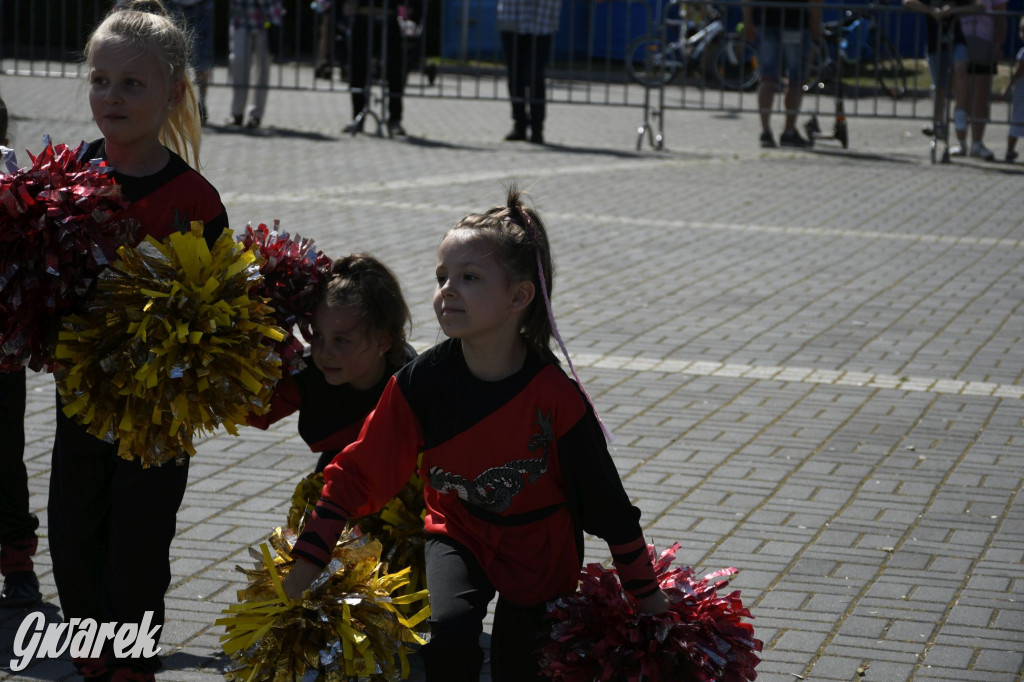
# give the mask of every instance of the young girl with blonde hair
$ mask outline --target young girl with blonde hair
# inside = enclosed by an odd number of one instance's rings
[[[171,20],[159,0],[128,2],[110,12],[90,36],[85,49],[91,111],[102,137],[87,146],[84,158],[99,159],[108,166],[131,204],[117,216],[137,219],[142,227],[139,241],[150,235],[158,239],[188,228],[191,221],[203,221],[206,240],[212,244],[229,223],[217,190],[195,170],[199,160],[200,116],[190,65],[189,35]],[[48,509],[50,555],[64,619],[92,619],[98,623],[142,623],[148,611],[152,613],[151,626],[164,624],[164,594],[171,580],[169,548],[175,532],[176,515],[187,485],[188,455],[163,465],[143,469],[138,458],[129,461],[118,456],[118,444],[98,439],[64,413],[58,397]],[[83,677],[121,682],[153,680],[160,663],[159,656],[134,659],[118,657],[110,641],[98,656],[73,660]]]

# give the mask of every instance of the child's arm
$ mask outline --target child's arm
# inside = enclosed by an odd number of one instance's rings
[[[558,447],[570,505],[575,519],[585,532],[603,538],[608,544],[613,562],[623,587],[636,601],[639,608],[647,612],[658,613],[668,609],[668,598],[658,585],[645,538],[639,522],[640,512],[631,502],[623,486],[599,425],[591,410],[587,408],[587,414],[559,440]]]
[[[392,377],[376,408],[367,419],[358,439],[342,451],[324,470],[325,482],[321,497],[291,553],[298,560],[283,584],[290,599],[298,599],[312,580],[329,561],[333,548],[346,523],[377,511],[399,492],[416,468],[417,458],[423,442],[421,425]]]
[[[268,429],[271,425],[301,409],[301,396],[295,376],[287,374],[280,379],[275,388],[271,401],[270,409],[262,415],[251,414],[246,417],[248,425],[264,430]]]

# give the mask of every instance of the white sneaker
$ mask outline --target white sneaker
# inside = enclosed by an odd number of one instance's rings
[[[966,152],[963,146],[959,143],[955,143],[948,149],[950,156],[965,156]]]
[[[992,161],[995,157],[994,153],[989,149],[980,141],[977,141],[972,144],[970,151],[970,157],[975,158],[979,158],[986,161]]]

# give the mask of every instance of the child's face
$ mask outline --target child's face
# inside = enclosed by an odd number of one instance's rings
[[[171,83],[161,62],[152,51],[102,40],[94,48],[91,56],[89,76],[89,101],[94,119],[108,144],[128,147],[153,143],[159,139],[159,133],[173,107],[179,103],[184,93],[184,82]]]
[[[347,384],[358,390],[365,390],[375,385],[383,376],[386,366],[385,353],[391,348],[385,334],[368,329],[365,321],[355,306],[331,306],[321,302],[314,312],[312,323],[311,357],[314,363],[323,374],[328,383],[335,386]]]
[[[438,262],[436,268],[437,285],[433,300],[434,310],[443,331],[447,336],[468,341],[485,340],[495,333],[518,333],[521,308],[517,300],[517,286],[509,278],[495,255],[495,246],[491,240],[471,230],[455,230],[445,237],[438,249]]]

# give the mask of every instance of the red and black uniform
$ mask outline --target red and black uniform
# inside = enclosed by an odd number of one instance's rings
[[[266,414],[247,418],[249,425],[265,430],[271,425],[298,411],[298,432],[313,452],[320,455],[314,472],[321,472],[337,454],[357,438],[367,415],[373,410],[390,378],[400,368],[389,364],[379,382],[369,389],[357,390],[348,383],[336,386],[328,383],[320,370],[316,367],[307,351],[304,357],[304,367],[296,373],[284,376],[277,384],[270,409]],[[417,353],[406,343],[404,361],[411,361]]]
[[[531,651],[542,625],[545,602],[575,590],[583,556],[583,532],[597,535],[608,542],[626,588],[637,596],[647,596],[657,588],[639,521],[640,512],[629,500],[608,451],[600,426],[582,393],[554,361],[529,353],[522,369],[500,382],[481,381],[471,374],[457,340],[447,340],[402,368],[391,380],[357,440],[325,468],[326,483],[319,503],[294,549],[295,555],[324,566],[346,519],[355,519],[378,510],[400,489],[417,466],[417,454],[423,452],[419,473],[426,483],[427,578],[431,599],[431,642],[422,652],[429,680],[477,680],[482,656],[477,642],[488,603],[496,591],[500,598],[492,635],[492,669],[495,680],[527,680],[537,676],[536,656]]]
[[[48,509],[50,554],[64,618],[92,618],[98,622],[141,623],[145,611],[154,611],[153,624],[164,624],[164,595],[171,579],[169,548],[175,532],[175,518],[187,485],[188,460],[143,469],[138,460],[128,461],[117,456],[118,444],[100,441],[73,419],[64,415],[58,395]],[[161,171],[146,177],[129,177],[114,171],[114,177],[131,204],[117,216],[140,219],[143,234],[161,238],[188,229],[192,220],[204,221],[206,241],[211,245],[228,225],[227,213],[215,188],[173,151],[169,162]],[[150,671],[160,668],[159,658],[113,661],[112,643],[104,660],[75,660],[85,677],[99,677],[112,667],[132,667]],[[106,158],[103,139],[88,145],[84,158]]]

